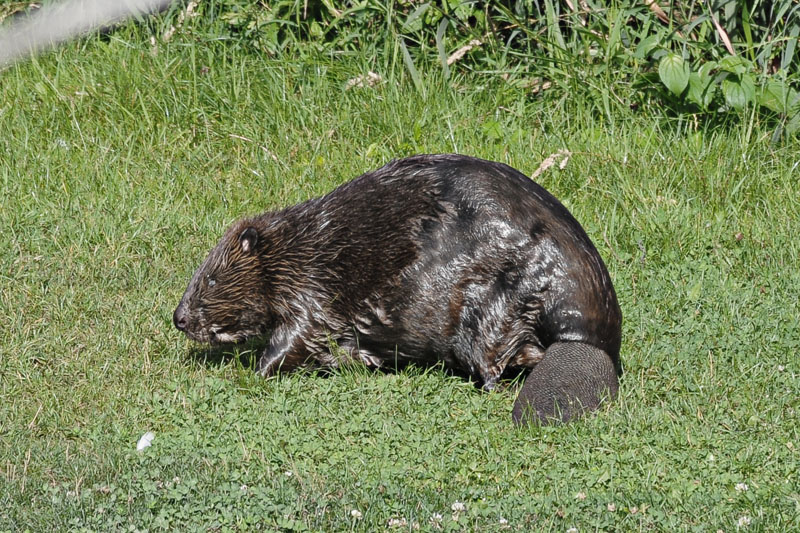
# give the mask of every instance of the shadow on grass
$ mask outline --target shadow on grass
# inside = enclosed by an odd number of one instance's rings
[[[267,342],[262,339],[239,344],[232,344],[212,346],[204,345],[197,345],[192,347],[187,354],[188,361],[211,368],[218,368],[234,364],[240,368],[254,372],[260,352],[266,347]],[[359,369],[369,372],[385,374],[397,374],[407,370],[411,373],[440,372],[447,376],[461,379],[465,381],[471,381],[477,389],[482,390],[480,381],[474,381],[468,373],[458,368],[447,367],[441,360],[427,364],[423,361],[406,361],[394,360],[379,368],[368,367],[359,361],[350,361],[338,368],[329,368],[317,366],[312,364],[297,370],[325,378],[335,375],[341,371]],[[529,369],[519,368],[507,368],[503,373],[497,385],[498,390],[504,390],[510,388],[515,389],[520,386]]]
[[[255,370],[258,356],[262,349],[266,346],[266,342],[262,340],[254,340],[249,342],[238,344],[204,345],[195,345],[191,347],[187,354],[186,359],[190,362],[197,363],[210,368],[214,368],[223,367],[235,362],[241,367],[246,369]]]

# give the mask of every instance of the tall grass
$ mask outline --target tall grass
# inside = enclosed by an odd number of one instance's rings
[[[419,64],[440,70],[447,79],[454,72],[476,72],[526,86],[534,93],[547,89],[592,99],[603,112],[626,106],[659,107],[713,121],[726,114],[738,115],[745,107],[772,119],[775,140],[800,129],[800,103],[797,43],[800,32],[800,8],[790,0],[778,2],[691,2],[587,1],[523,0],[492,2],[399,2],[375,0],[360,2],[302,2],[291,0],[264,5],[238,0],[217,0],[207,11],[226,25],[241,44],[277,56],[291,49],[336,55],[363,54],[379,57],[391,50],[401,53],[411,78],[419,79]]]

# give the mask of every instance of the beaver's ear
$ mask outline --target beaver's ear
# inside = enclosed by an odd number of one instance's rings
[[[242,231],[239,237],[239,240],[241,248],[244,253],[249,254],[253,252],[255,248],[258,241],[258,234],[256,229],[252,227],[249,227]]]

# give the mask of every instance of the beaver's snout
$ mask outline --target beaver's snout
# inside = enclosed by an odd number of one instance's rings
[[[176,328],[181,331],[185,332],[187,325],[187,311],[186,306],[182,301],[174,312],[173,317],[173,322]]]

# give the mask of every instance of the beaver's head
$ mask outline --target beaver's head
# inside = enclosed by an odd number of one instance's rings
[[[265,334],[271,326],[271,307],[268,298],[268,288],[264,276],[260,254],[265,244],[251,221],[241,221],[230,228],[195,273],[173,315],[174,326],[193,340],[211,343],[234,343]]]

